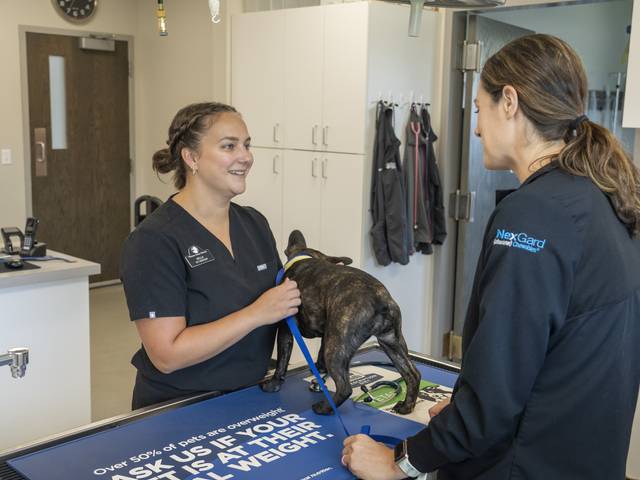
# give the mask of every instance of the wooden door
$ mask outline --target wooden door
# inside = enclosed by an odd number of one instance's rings
[[[257,147],[278,147],[283,145],[285,124],[283,120],[284,98],[284,13],[280,11],[269,11],[232,16],[231,66],[232,71],[231,86],[232,103],[242,114],[252,136],[252,144]]]
[[[316,150],[321,147],[322,109],[323,31],[324,7],[285,9],[285,73],[284,77],[286,97],[285,102],[286,148]]]
[[[321,171],[321,245],[320,250],[327,254],[337,256],[347,256],[353,259],[353,265],[357,267],[361,266],[362,247],[363,243],[364,193],[364,159],[363,155],[337,154],[324,154],[322,158]]]
[[[276,240],[278,251],[282,259],[284,259],[283,251],[286,246],[282,237],[282,202],[283,164],[283,150],[263,148],[253,148],[254,163],[247,178],[247,187],[245,192],[234,200],[239,204],[254,207],[266,217]]]
[[[49,248],[101,264],[101,274],[91,277],[92,282],[119,279],[119,263],[122,244],[130,230],[130,174],[129,141],[128,56],[128,42],[116,40],[114,52],[79,49],[79,37],[33,33],[27,33],[27,55],[30,135],[31,139],[31,176],[33,215],[40,219],[37,238],[47,243]],[[53,148],[51,135],[50,56],[63,58],[66,123],[66,148]],[[42,152],[46,155],[46,168],[42,169]]]
[[[325,6],[324,37],[323,119],[322,143],[326,151],[364,154],[367,81],[367,64],[368,2],[352,2]]]
[[[308,246],[312,248],[319,248],[320,242],[320,213],[321,161],[320,152],[315,152],[292,150],[285,150],[285,157],[283,199],[283,242],[286,246],[290,232],[296,228],[304,234]]]

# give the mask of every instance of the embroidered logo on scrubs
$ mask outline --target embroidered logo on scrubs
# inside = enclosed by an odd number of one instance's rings
[[[185,259],[192,269],[196,267],[215,260],[215,259],[209,250],[204,250],[194,244],[193,246],[189,247],[186,253]]]
[[[534,253],[538,253],[545,248],[546,239],[538,239],[524,232],[516,233],[501,229],[497,229],[495,238],[492,245],[497,245],[521,249]]]
[[[263,271],[267,269],[267,265],[268,264],[264,263],[256,266],[258,272],[259,271]]]

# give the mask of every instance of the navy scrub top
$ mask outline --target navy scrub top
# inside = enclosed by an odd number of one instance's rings
[[[640,240],[632,238],[624,224],[618,219],[608,199],[590,179],[569,174],[553,163],[532,174],[518,189],[501,201],[488,221],[463,333],[463,360],[452,403],[433,419],[427,428],[408,440],[408,459],[416,468],[424,472],[439,468],[439,479],[483,479],[597,480],[625,478],[626,460],[640,377]]]
[[[212,322],[249,305],[268,289],[274,286],[277,272],[281,266],[273,236],[265,217],[254,209],[231,203],[229,212],[230,222],[230,234],[234,258],[223,243],[206,229],[184,209],[170,198],[143,221],[127,239],[122,257],[121,274],[131,320],[165,317],[184,316],[188,327]],[[237,343],[215,356],[198,364],[167,374],[158,371],[150,360],[143,346],[133,357],[132,363],[138,370],[138,379],[150,380],[158,394],[157,401],[194,392],[219,390],[226,391],[254,384],[264,377],[274,345],[276,325],[261,327],[251,332]]]

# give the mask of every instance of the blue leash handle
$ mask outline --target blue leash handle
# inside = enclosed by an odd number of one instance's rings
[[[327,388],[303,339],[295,320],[293,316],[286,317],[286,322],[291,332],[302,352],[325,397],[329,403],[334,413],[338,419],[346,435],[351,436],[337,408],[330,393]],[[361,433],[368,435],[376,441],[384,443],[390,446],[394,446],[400,443],[401,439],[389,436],[381,435],[374,435],[370,434],[371,427],[368,425],[361,426]],[[276,278],[276,285],[279,285],[283,280],[285,272],[284,268],[280,268]]]

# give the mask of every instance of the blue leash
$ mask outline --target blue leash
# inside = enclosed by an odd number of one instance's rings
[[[347,437],[350,434],[334,402],[332,397],[327,388],[304,341],[293,316],[286,317],[287,324],[292,334],[299,346],[303,354],[323,393],[327,399],[334,413],[340,422]],[[282,281],[284,277],[285,271],[283,266],[278,273],[276,279],[276,285],[279,285]]]
[[[324,381],[316,366],[314,361],[305,343],[293,316],[286,317],[286,322],[303,354],[324,395],[329,403],[334,413],[338,419],[346,435],[351,436],[337,407],[334,402],[332,397],[326,386]],[[391,446],[395,446],[401,442],[401,439],[389,436],[381,435],[373,435],[369,433],[371,429],[369,425],[362,425],[360,433],[368,435],[376,441],[384,443]],[[276,277],[276,286],[281,283],[285,274],[285,270],[283,266],[279,271]]]

